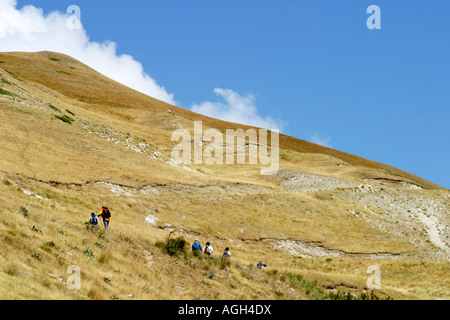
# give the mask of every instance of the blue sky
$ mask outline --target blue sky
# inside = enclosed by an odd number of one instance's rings
[[[253,0],[241,1],[232,0],[108,1],[96,0],[46,1],[18,0],[18,9],[27,4],[44,9],[45,14],[55,10],[66,12],[68,5],[78,5],[81,10],[81,21],[91,41],[102,43],[108,40],[117,43],[117,54],[128,54],[141,63],[147,73],[170,93],[178,106],[190,109],[209,101],[213,105],[226,105],[225,97],[217,94],[216,88],[229,89],[256,108],[259,117],[281,125],[284,133],[301,139],[326,144],[336,149],[394,166],[412,173],[450,189],[449,151],[450,137],[450,25],[449,20],[450,2],[445,0],[421,1],[404,0],[388,1]],[[366,25],[368,5],[377,4],[381,10],[381,30],[369,30]]]

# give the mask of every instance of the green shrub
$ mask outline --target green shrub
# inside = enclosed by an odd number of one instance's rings
[[[20,213],[26,218],[28,218],[29,214],[29,213],[28,209],[22,206],[19,209],[19,213]]]
[[[330,300],[357,300],[357,297],[352,294],[349,292],[344,292],[338,291],[337,293],[331,292],[324,296],[325,299]]]
[[[44,243],[45,246],[51,247],[55,247],[55,243],[52,241]]]
[[[72,118],[66,115],[61,116],[57,116],[55,115],[54,117],[64,122],[65,123],[72,124],[75,120]]]
[[[76,250],[80,250],[79,249],[75,244],[71,243],[68,244],[69,248]]]
[[[317,299],[322,299],[326,296],[326,292],[320,287],[318,286],[316,281],[311,281],[304,279],[302,275],[294,274],[289,272],[280,276],[281,280],[287,278],[290,280],[291,284],[299,287],[305,290],[305,293],[314,297]]]
[[[329,292],[324,298],[328,300],[392,300],[392,297],[388,296],[386,298],[382,299],[378,296],[372,291],[369,293],[371,294],[363,293],[359,295],[353,294],[349,292],[340,292],[338,291],[337,293]]]
[[[107,247],[103,244],[99,242],[96,242],[95,245],[100,248],[103,249]]]
[[[84,254],[90,256],[88,257],[94,258],[94,254],[92,250],[87,247],[86,247],[84,251],[83,252]]]
[[[49,60],[56,62],[57,62],[61,61],[61,59],[55,58],[49,58]]]
[[[107,239],[105,234],[104,231],[100,231],[100,232],[98,236],[98,238],[101,240],[105,240],[103,241],[109,242]],[[98,228],[97,229],[98,231]]]
[[[1,88],[0,89],[0,94],[5,95],[11,96],[15,96],[14,94],[8,91]]]
[[[31,229],[32,231],[42,234],[43,233],[42,230],[33,225]]]
[[[167,253],[172,256],[176,255],[179,253],[184,253],[187,242],[183,237],[171,238],[172,233],[170,233],[167,238],[165,244],[164,248]]]
[[[95,233],[96,234],[98,234],[99,230],[98,226],[94,225],[87,221],[83,223],[85,224],[87,230],[89,230]]]
[[[42,260],[40,254],[36,252],[33,252],[31,255],[32,257],[40,261]]]
[[[56,107],[50,103],[47,105],[53,110],[61,113],[61,111]]]
[[[305,290],[305,293],[319,300],[392,300],[392,297],[388,296],[383,299],[379,298],[372,290],[369,295],[368,293],[362,293],[358,295],[347,291],[327,292],[323,288],[318,286],[316,281],[311,281],[304,279],[301,275],[295,274],[288,272],[289,273],[284,273],[280,276],[280,280],[285,281],[287,278],[290,282],[290,284],[301,288]]]

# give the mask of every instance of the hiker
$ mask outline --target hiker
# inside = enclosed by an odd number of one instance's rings
[[[228,247],[227,247],[223,253],[221,260],[222,267],[223,267],[225,271],[227,271],[226,267],[231,265],[231,260],[230,262],[231,257],[231,253]]]
[[[94,214],[96,213],[91,213],[91,216],[89,220],[92,225],[96,225],[98,224],[98,220],[96,215]]]
[[[257,265],[258,268],[262,269],[263,267],[267,267],[266,263],[265,265],[261,260]]]
[[[211,256],[211,255],[213,252],[213,248],[210,243],[211,242],[207,242],[205,246],[204,253],[210,256]]]
[[[228,258],[232,257],[231,256],[231,254],[228,246],[223,253],[223,257]]]
[[[106,230],[109,230],[109,224],[111,215],[109,209],[106,207],[102,207],[102,211],[101,212],[98,216],[99,217],[101,216],[103,218],[103,222]]]
[[[202,252],[202,247],[199,241],[197,240],[196,239],[192,245],[192,251],[193,251],[196,256],[197,254]]]

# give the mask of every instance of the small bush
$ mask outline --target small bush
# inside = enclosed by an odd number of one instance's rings
[[[75,116],[75,114],[68,109],[66,109],[66,112],[72,115],[73,116]]]
[[[299,287],[305,290],[305,293],[319,300],[393,300],[389,295],[383,299],[379,298],[372,290],[369,294],[365,293],[357,294],[347,291],[327,292],[314,281],[310,281],[305,279],[301,275],[295,274],[288,272],[289,273],[284,273],[280,276],[280,280],[284,281],[289,280],[291,284]]]
[[[44,243],[45,246],[50,247],[55,247],[55,243],[52,241]]]
[[[372,291],[369,293],[371,294],[363,293],[359,295],[353,294],[349,292],[340,292],[334,293],[332,292],[327,294],[324,298],[330,300],[393,300],[393,298],[389,296],[388,296],[383,299],[382,299],[378,296]]]
[[[76,244],[70,243],[68,244],[69,248],[76,250],[81,250],[75,245]]]
[[[50,103],[47,105],[53,110],[61,113],[61,111],[56,107]]]
[[[83,252],[84,254],[90,256],[88,257],[94,258],[94,254],[92,250],[87,247],[86,247],[84,251]]]
[[[172,256],[176,255],[179,253],[184,253],[187,242],[183,237],[171,238],[172,233],[170,233],[166,240],[164,248],[167,253]]]
[[[195,269],[196,267],[195,263],[192,261],[192,257],[196,255],[192,252],[184,252],[185,264],[186,265],[190,266],[191,268]]]
[[[11,96],[15,96],[14,94],[8,91],[1,88],[0,89],[0,94],[5,95]]]
[[[60,62],[61,60],[62,59],[54,58],[49,58],[49,60],[56,62]]]
[[[100,248],[103,249],[107,248],[106,247],[105,245],[99,242],[96,242],[95,245]]]
[[[58,73],[66,75],[70,75],[68,72],[64,71],[55,71]]]
[[[40,254],[36,252],[33,252],[31,255],[32,257],[40,261],[42,260]]]
[[[100,231],[99,236],[98,234],[98,239],[108,242],[109,242],[104,232],[105,231]]]
[[[325,299],[330,300],[357,300],[357,297],[352,294],[349,292],[343,292],[339,291],[336,293],[331,292],[325,295],[324,296]]]
[[[85,221],[87,222],[84,222],[84,226],[85,225],[87,230],[89,230],[96,234],[100,233],[99,232],[99,229],[97,225],[94,225],[89,222],[89,221]]]
[[[65,123],[72,124],[75,120],[66,115],[61,116],[57,116],[55,115],[54,117],[64,122]]]
[[[35,226],[33,225],[31,229],[32,231],[42,234],[43,233],[42,230],[41,230]]]

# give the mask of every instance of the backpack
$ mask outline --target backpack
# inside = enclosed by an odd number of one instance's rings
[[[106,218],[110,218],[111,216],[109,209],[105,207],[103,211],[103,217]]]
[[[210,247],[208,246],[206,246],[204,250],[204,253],[210,254]]]
[[[98,220],[96,216],[91,216],[90,219],[91,224],[96,225],[98,224]]]

